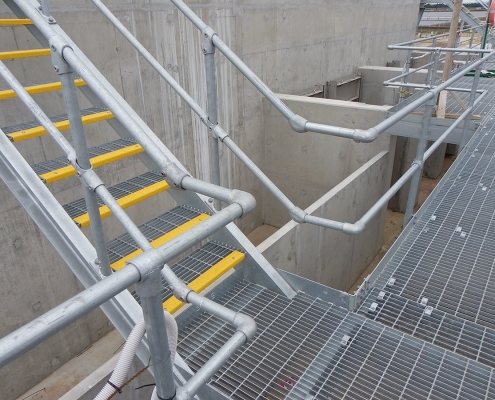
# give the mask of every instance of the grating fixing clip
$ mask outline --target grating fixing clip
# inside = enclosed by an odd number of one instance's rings
[[[341,345],[343,346],[347,346],[348,342],[349,344],[350,336],[348,335],[344,335],[341,341]]]
[[[421,300],[420,304],[424,306],[426,306],[428,302],[428,298],[424,297],[421,299]]]
[[[396,279],[392,277],[392,278],[389,279],[387,283],[387,286],[394,286]]]
[[[368,312],[372,313],[376,313],[378,305],[378,303],[374,302],[373,302],[369,308]]]
[[[435,221],[437,217],[434,215],[430,217],[430,220]]]
[[[380,291],[377,297],[378,302],[379,301],[383,301],[386,293],[384,291]]]
[[[428,306],[427,306],[424,311],[424,315],[429,316],[432,314],[433,308],[434,307]]]

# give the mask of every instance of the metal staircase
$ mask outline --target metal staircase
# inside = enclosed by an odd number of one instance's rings
[[[0,25],[28,27],[45,49],[0,54],[0,59],[49,55],[61,81],[20,84],[0,61],[0,73],[13,88],[0,91],[0,102],[19,97],[37,120],[0,129],[0,175],[87,290],[0,340],[0,368],[99,305],[124,338],[144,314],[147,336],[137,353],[143,363],[150,363],[160,398],[240,399],[415,398],[495,398],[495,377],[493,373],[493,322],[490,313],[469,314],[473,308],[468,285],[458,290],[458,313],[440,306],[437,281],[432,273],[427,285],[423,266],[407,270],[408,265],[381,267],[373,289],[366,281],[357,297],[363,301],[357,313],[329,301],[330,296],[350,297],[319,284],[277,272],[231,222],[255,208],[254,200],[249,194],[192,178],[178,160],[121,97],[51,17],[44,1],[41,8],[35,0],[4,0],[20,20],[3,21]],[[179,87],[174,87],[210,129],[280,200],[295,221],[309,223],[357,235],[407,179],[403,179],[355,224],[312,217],[292,204],[235,145],[217,124],[209,79],[209,111],[206,115]],[[295,130],[332,134],[365,142],[372,140],[398,120],[428,101],[425,115],[433,111],[431,102],[441,88],[430,89],[423,100],[412,102],[390,119],[367,131],[340,128],[309,122],[291,112],[244,64],[243,72],[278,107]],[[96,173],[97,167],[115,168],[115,162],[137,156],[149,171],[106,188]],[[47,134],[66,156],[30,164],[14,146]],[[123,209],[143,205],[153,195],[171,195],[177,206],[137,226]],[[83,185],[85,197],[62,205],[50,190],[52,184],[77,175]],[[48,118],[31,96],[62,89],[68,114]],[[115,140],[87,149],[82,125],[106,121],[115,131]],[[179,326],[178,355],[172,367],[162,309],[173,314]],[[101,220],[113,215],[127,231],[106,242]],[[203,42],[208,63],[214,35],[195,16],[190,18],[212,40]],[[491,283],[491,266],[479,264],[484,276],[470,272],[469,284],[482,280]],[[80,111],[74,94],[77,87],[94,106]],[[420,165],[428,156],[422,151],[406,177],[419,176]],[[473,94],[462,117],[468,117],[484,95],[475,101]],[[415,231],[425,229],[426,223],[411,216]],[[234,61],[237,57],[219,42],[215,44]],[[475,179],[470,184],[485,193],[488,188]],[[59,131],[71,129],[72,146]],[[456,246],[465,238],[454,227]],[[94,246],[81,230],[90,227]],[[483,60],[472,63],[477,72],[476,83]],[[173,1],[184,12],[190,13],[183,2]],[[430,290],[427,302],[423,302],[424,290]],[[491,307],[491,294],[482,299]],[[429,236],[440,228],[431,225]],[[407,276],[418,277],[414,282],[407,281]],[[427,221],[435,221],[426,212]],[[478,159],[470,153],[464,157]],[[494,149],[489,141],[485,147]]]

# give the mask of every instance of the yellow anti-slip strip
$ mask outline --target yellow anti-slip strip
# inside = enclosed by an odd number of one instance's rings
[[[162,181],[163,182],[158,182],[121,198],[116,201],[124,209],[147,199],[161,192],[169,189],[170,187],[166,182]],[[73,219],[79,227],[83,228],[89,226],[90,224],[89,214],[87,213]],[[109,208],[106,205],[99,208],[100,215],[101,219],[106,218],[112,214]]]
[[[7,134],[6,136],[10,138],[11,141],[16,142],[26,140],[44,135],[47,133],[43,126],[38,126],[36,127]],[[81,119],[83,125],[94,123],[106,120],[113,118],[113,114],[109,111],[104,111],[98,113],[82,116]],[[64,120],[59,122],[54,123],[55,127],[60,131],[70,129],[70,124],[68,120]]]
[[[27,25],[31,25],[34,23],[29,19],[0,19],[0,26],[12,26]]]
[[[115,161],[143,152],[142,148],[138,143],[127,147],[94,157],[90,159],[93,168],[97,168]],[[68,166],[39,175],[39,177],[47,184],[49,184],[75,175],[76,173],[75,169],[71,166]]]
[[[213,266],[208,270],[189,284],[188,287],[197,293],[201,292],[227,272],[241,262],[245,258],[244,254],[234,250],[233,252]],[[172,314],[186,304],[182,302],[175,297],[171,297],[163,303],[163,308]]]
[[[30,86],[23,88],[31,95],[49,92],[54,91],[61,90],[62,86],[61,82],[55,82],[51,83]],[[0,92],[0,100],[4,100],[17,97],[16,93],[12,90],[4,90]],[[85,82],[81,79],[76,79],[73,83],[77,86],[84,86]]]
[[[206,214],[200,214],[200,215],[183,224],[169,232],[163,235],[157,239],[151,242],[152,248],[157,248],[197,225],[208,218],[210,217]],[[116,271],[122,269],[126,264],[126,263],[142,253],[142,249],[138,249],[121,259],[111,264],[111,268]]]
[[[50,49],[37,49],[33,50],[25,50],[5,52],[0,52],[0,60],[8,60],[13,59],[24,58],[44,56],[49,56],[51,53]]]

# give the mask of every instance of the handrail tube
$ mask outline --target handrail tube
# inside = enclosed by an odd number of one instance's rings
[[[447,36],[450,34],[448,33],[444,33],[446,34],[441,34],[425,38],[421,38],[410,41],[405,42],[396,44],[394,45],[398,46],[403,46],[420,42],[424,41],[435,40],[442,37]],[[475,29],[471,27],[458,31],[462,33],[463,32],[471,30],[473,30]]]
[[[9,70],[1,60],[0,63],[0,73],[7,83],[14,91],[18,97],[26,106],[36,119],[46,130],[50,134],[57,144],[66,155],[68,159],[71,163],[76,161],[76,155],[75,150],[67,140],[54,125],[50,119],[27,92],[22,85]]]
[[[89,312],[107,301],[141,279],[141,275],[138,269],[134,268],[125,268],[96,283],[85,290],[23,326],[6,336],[0,339],[0,368],[4,366],[59,331]]]
[[[434,62],[433,61],[426,64],[422,65],[419,67],[412,70],[410,70],[396,77],[390,79],[390,80],[384,82],[394,82],[397,80],[406,76],[414,74],[414,73],[426,68],[426,67],[430,66],[434,64]]]
[[[205,124],[208,118],[206,113],[199,105],[187,92],[163,67],[151,54],[136,38],[100,0],[91,0],[93,3],[104,15],[120,32],[130,43],[150,64],[172,88],[191,108],[200,118]]]
[[[209,357],[205,364],[182,386],[177,389],[175,400],[188,400],[193,398],[196,393],[200,390],[203,385],[207,383],[210,379],[223,365],[242,345],[247,340],[242,332],[236,331],[232,337],[213,355]]]
[[[446,48],[440,47],[436,48],[428,47],[401,46],[397,45],[390,45],[386,47],[390,50],[407,50],[428,51],[432,51],[438,49],[443,52],[462,53],[489,53],[493,51],[489,49],[479,49],[457,48]]]

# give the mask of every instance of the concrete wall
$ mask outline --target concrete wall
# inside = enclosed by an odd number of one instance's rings
[[[302,208],[306,208],[383,150],[389,151],[390,137],[385,134],[372,143],[364,144],[357,143],[352,140],[314,133],[297,133],[292,130],[285,119],[265,99],[265,127],[264,172],[295,204]],[[381,122],[385,117],[388,106],[375,106],[351,102],[286,95],[278,96],[295,112],[313,122],[323,123],[350,128],[369,128]],[[263,199],[264,220],[267,224],[280,227],[290,220],[287,212],[266,189]]]
[[[193,3],[194,9],[270,87],[279,92],[294,93],[304,88],[349,74],[361,65],[382,65],[401,56],[386,50],[386,44],[412,39],[415,28],[419,0],[355,0],[348,2],[337,0],[284,1],[268,0],[244,1],[198,0]],[[108,22],[87,0],[51,0],[52,13],[60,24],[195,177],[208,178],[207,134],[204,127]],[[0,188],[0,247],[4,277],[0,283],[2,302],[0,336],[3,336],[75,294],[81,287],[3,184]],[[124,2],[113,0],[105,2],[127,26],[201,105],[205,105],[204,69],[197,30],[166,0],[149,1],[137,0]],[[9,366],[0,370],[0,400],[9,399],[21,393],[85,348],[109,329],[101,312],[95,312]],[[259,166],[264,167],[265,138],[261,95],[220,55],[217,59],[219,106],[219,121],[232,137]],[[247,233],[263,222],[263,190],[246,169],[228,153],[221,151],[223,185],[249,191],[257,197],[259,206],[255,212],[241,221],[239,226]],[[23,83],[56,79],[48,59],[8,61],[8,65]],[[17,146],[31,164],[61,155],[49,138],[39,138]],[[135,157],[99,171],[106,184],[112,185],[145,171]],[[3,28],[0,40],[3,50],[31,49],[39,46],[23,27]],[[131,212],[139,224],[171,207],[174,203],[165,195],[148,202],[144,208],[137,207]],[[18,101],[3,102],[0,112],[0,127],[32,119]],[[81,197],[77,179],[53,185],[52,192],[64,203]],[[89,146],[94,146],[117,138],[104,122],[86,129]],[[61,93],[53,93],[36,97],[49,115],[63,113]],[[120,233],[117,223],[105,222],[109,239]],[[3,2],[0,6],[0,18],[10,17]],[[82,107],[90,105],[81,98]],[[317,195],[329,189],[322,187]]]
[[[337,289],[345,291],[351,287],[381,248],[383,239],[383,231],[386,213],[384,208],[368,225],[360,236],[350,236],[343,233],[306,224],[298,224],[292,221],[288,223],[257,247],[274,266]],[[356,222],[389,187],[391,158],[394,154],[383,150],[343,181],[306,209],[309,214],[344,222]]]

